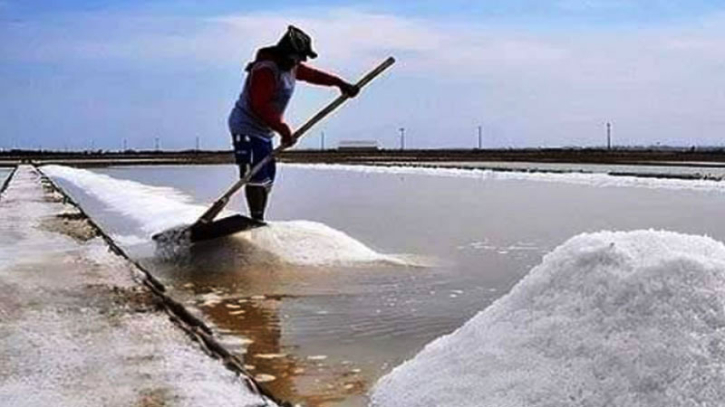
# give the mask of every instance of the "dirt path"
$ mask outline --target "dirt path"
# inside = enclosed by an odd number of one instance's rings
[[[263,406],[272,404],[247,389],[239,377],[203,353],[160,309],[158,302],[146,287],[138,283],[139,271],[130,263],[109,251],[107,245],[76,207],[63,203],[62,196],[43,183],[40,174],[30,166],[20,166],[0,198],[0,362],[0,406]]]

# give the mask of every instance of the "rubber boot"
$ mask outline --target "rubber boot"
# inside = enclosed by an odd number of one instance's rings
[[[268,192],[269,192],[267,188],[262,186],[248,186],[245,187],[245,193],[250,215],[252,219],[262,222],[264,221],[264,215],[267,203]]]

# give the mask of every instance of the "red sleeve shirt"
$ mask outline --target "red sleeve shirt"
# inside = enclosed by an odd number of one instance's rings
[[[251,72],[250,89],[250,99],[252,111],[275,131],[281,135],[288,126],[283,122],[281,112],[276,112],[270,102],[273,97],[276,86],[276,81],[272,69],[265,67],[261,67]],[[313,84],[327,86],[337,86],[343,81],[338,77],[321,71],[303,64],[297,65],[296,78],[303,81]]]
[[[313,84],[327,86],[339,86],[343,81],[338,77],[303,64],[299,64],[297,68],[296,77],[300,80]]]
[[[283,122],[281,112],[275,110],[270,102],[275,92],[276,82],[272,69],[262,67],[251,72],[250,89],[250,99],[252,111],[276,132],[281,133],[286,126]]]

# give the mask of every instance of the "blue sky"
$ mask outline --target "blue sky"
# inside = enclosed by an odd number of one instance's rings
[[[176,15],[203,16],[238,13],[311,8],[350,7],[374,12],[413,16],[438,18],[442,16],[475,20],[526,21],[537,21],[544,25],[566,21],[574,22],[627,23],[659,22],[675,20],[701,15],[722,10],[722,2],[710,0],[562,0],[556,1],[536,0],[482,1],[459,0],[439,1],[428,0],[391,2],[383,0],[356,1],[272,0],[261,2],[219,1],[153,1],[131,0],[122,1],[112,0],[82,1],[61,0],[4,1],[5,8],[10,10],[15,18],[34,18],[68,12],[104,12],[142,11]]]
[[[324,131],[329,146],[346,139],[376,139],[385,147],[396,147],[398,127],[406,127],[409,147],[474,147],[477,125],[484,125],[484,143],[490,147],[596,145],[603,143],[604,122],[613,121],[615,141],[624,144],[720,145],[725,131],[725,49],[725,3],[721,1],[640,0],[472,1],[363,2],[277,1],[30,1],[0,0],[0,147],[72,149],[96,148],[119,149],[125,140],[134,149],[152,148],[157,136],[166,149],[192,148],[198,136],[204,148],[229,148],[225,118],[239,90],[243,67],[258,47],[275,42],[288,23],[297,24],[312,34],[320,56],[314,65],[333,71],[352,81],[387,56],[394,55],[399,61],[393,69],[307,137],[300,147],[318,146],[320,131]],[[295,127],[336,95],[334,90],[300,85],[286,117]]]

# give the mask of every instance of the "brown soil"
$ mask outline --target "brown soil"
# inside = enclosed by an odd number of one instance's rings
[[[96,229],[91,224],[83,214],[79,212],[71,212],[58,215],[54,217],[44,219],[40,224],[40,228],[47,231],[64,234],[80,242],[86,242],[98,236]]]

